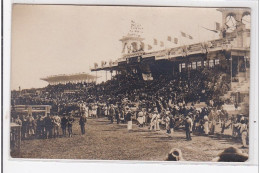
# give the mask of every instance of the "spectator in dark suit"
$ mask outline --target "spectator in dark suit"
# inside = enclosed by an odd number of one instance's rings
[[[79,124],[81,128],[81,133],[82,135],[85,134],[85,125],[87,121],[87,119],[85,115],[83,114],[82,114],[79,121]]]

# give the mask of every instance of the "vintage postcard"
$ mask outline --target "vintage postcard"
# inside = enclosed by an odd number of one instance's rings
[[[11,78],[10,133],[10,157],[15,158],[46,159],[122,160],[200,162],[247,162],[249,158],[249,130],[251,126],[249,110],[250,76],[251,53],[250,49],[251,37],[251,8],[158,7],[123,6],[51,5],[14,4],[12,9]]]

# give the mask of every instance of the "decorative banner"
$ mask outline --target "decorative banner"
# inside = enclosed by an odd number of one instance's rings
[[[190,39],[194,39],[193,38],[192,36],[187,34],[183,32],[181,32],[182,37],[186,37]]]
[[[177,44],[178,44],[178,38],[174,38],[174,43]]]
[[[103,68],[106,64],[106,62],[105,61],[101,61],[101,65]]]
[[[164,42],[162,41],[160,41],[160,47],[164,47]]]
[[[98,65],[97,63],[94,63],[94,67],[95,69],[99,66]]]
[[[157,45],[157,39],[154,39],[154,45]]]
[[[170,43],[172,39],[171,36],[168,36],[167,39],[167,41],[170,41]]]
[[[111,67],[113,63],[111,59],[109,62],[109,66]]]
[[[182,37],[186,37],[186,33],[182,32],[181,31],[181,35]]]
[[[151,73],[147,74],[142,73],[143,80],[147,81],[148,80],[153,80],[153,78]]]
[[[140,50],[143,51],[145,46],[144,42],[141,42]]]
[[[151,50],[152,48],[152,46],[150,45],[148,45],[148,50]]]

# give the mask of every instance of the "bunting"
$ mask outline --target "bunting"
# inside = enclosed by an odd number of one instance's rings
[[[178,44],[178,38],[174,38],[174,43],[177,44]]]
[[[99,66],[98,65],[97,63],[94,63],[94,67],[95,69]]]
[[[148,50],[151,50],[152,48],[152,46],[150,45],[148,45]]]
[[[220,31],[221,30],[220,23],[216,22],[215,23],[217,32],[218,31]]]
[[[181,36],[184,37],[191,39],[192,39],[194,38],[190,35],[183,32],[181,32]]]
[[[106,64],[106,62],[105,61],[101,61],[101,65],[103,68]]]
[[[157,39],[154,39],[154,45],[157,45]]]
[[[186,33],[182,32],[181,31],[181,35],[182,37],[186,37]]]
[[[172,39],[171,36],[168,36],[167,39],[167,41],[170,41],[170,43]]]
[[[160,41],[160,47],[164,47],[164,42],[162,41]]]

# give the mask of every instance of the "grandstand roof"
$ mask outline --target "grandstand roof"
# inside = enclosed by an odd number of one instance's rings
[[[75,74],[67,74],[69,75],[63,74],[50,76],[44,77],[46,78],[42,78],[40,79],[48,82],[55,82],[66,81],[81,80],[94,80],[99,77],[97,77],[86,73],[79,73]]]

